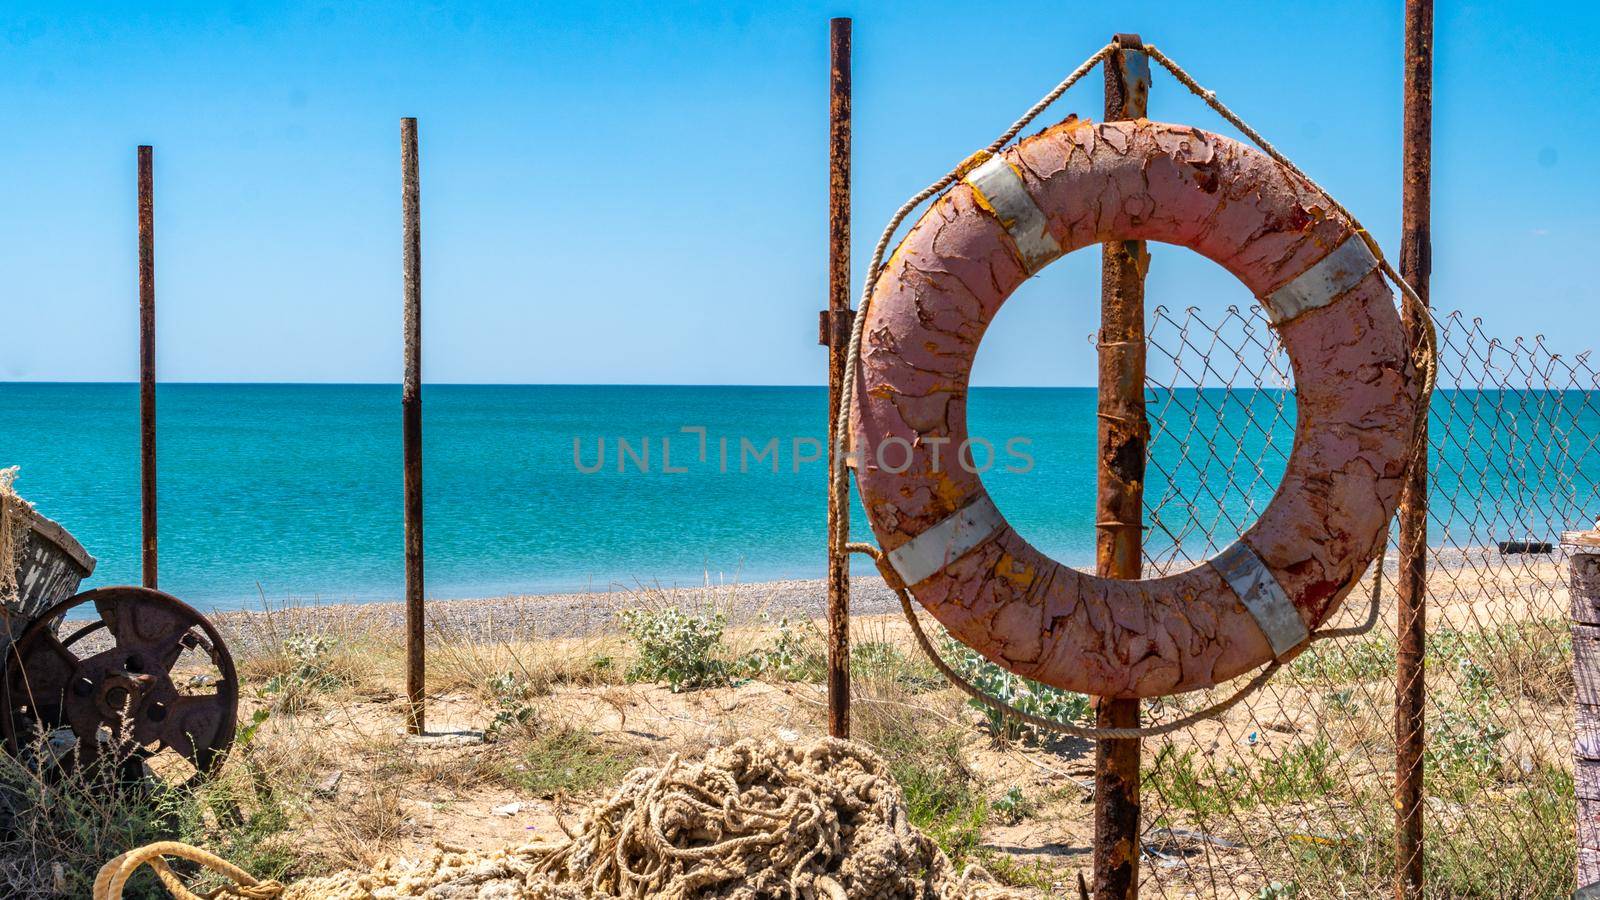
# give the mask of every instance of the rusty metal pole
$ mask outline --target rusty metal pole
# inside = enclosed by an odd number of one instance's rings
[[[829,193],[829,306],[820,315],[819,342],[829,347],[829,472],[833,470],[840,447],[837,429],[852,315],[849,304],[850,270],[851,58],[851,18],[830,19]],[[828,621],[828,715],[830,736],[843,739],[849,738],[850,671],[849,555],[837,551],[839,531],[849,534],[848,492],[843,503],[837,503],[830,484],[827,583]]]
[[[151,146],[142,145],[137,148],[137,172],[139,255],[140,411],[141,456],[142,580],[145,587],[158,588],[158,521],[157,517],[155,315],[153,197],[153,151]]]
[[[1423,803],[1424,797],[1424,722],[1426,694],[1424,671],[1427,573],[1426,568],[1428,496],[1426,418],[1423,423],[1422,457],[1411,471],[1399,513],[1399,581],[1397,594],[1398,636],[1395,723],[1396,743],[1396,867],[1395,896],[1401,900],[1419,900],[1423,895],[1424,871]],[[1402,227],[1400,274],[1427,304],[1431,263],[1430,212],[1433,0],[1407,0],[1405,18]],[[1406,326],[1413,335],[1423,326],[1407,311]]]
[[[1096,512],[1097,573],[1107,578],[1138,579],[1142,573],[1142,497],[1148,436],[1144,399],[1145,363],[1144,274],[1148,266],[1147,248],[1143,241],[1116,241],[1102,246],[1102,304],[1099,340],[1098,415],[1098,478]],[[1100,740],[1096,746],[1093,863],[1095,900],[1133,900],[1138,894],[1141,740]],[[1114,39],[1119,46],[1105,62],[1105,117],[1107,121],[1145,117],[1150,83],[1149,61],[1137,34],[1118,34]],[[1100,699],[1096,706],[1097,724],[1102,727],[1131,727],[1139,725],[1140,701]]]
[[[402,400],[406,599],[408,731],[418,735],[425,731],[425,628],[423,532],[421,369],[421,296],[420,191],[416,118],[402,118],[401,129],[403,239],[404,365]]]

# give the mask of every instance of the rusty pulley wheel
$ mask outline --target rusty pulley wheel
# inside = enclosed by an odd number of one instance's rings
[[[218,770],[233,741],[237,724],[238,684],[233,660],[216,628],[197,610],[165,593],[138,587],[113,587],[82,593],[50,608],[25,629],[7,653],[0,686],[8,713],[0,718],[7,749],[14,754],[43,742],[50,755],[89,771],[104,757],[120,768],[125,777],[140,777],[148,763],[165,777],[174,773],[162,756],[184,759],[200,779]]]

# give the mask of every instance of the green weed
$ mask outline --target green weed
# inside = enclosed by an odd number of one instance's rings
[[[285,637],[274,657],[274,669],[258,692],[274,712],[287,713],[300,712],[315,705],[317,696],[355,685],[357,678],[339,651],[341,643],[335,638],[327,635],[296,632]]]
[[[988,848],[979,848],[976,855],[979,863],[1002,884],[1012,887],[1028,888],[1041,892],[1047,896],[1058,896],[1066,875],[1040,860],[1020,861],[1013,857]]]
[[[1028,714],[1063,722],[1077,722],[1086,718],[1090,709],[1089,699],[1084,695],[1065,691],[1018,676],[1000,667],[946,634],[941,652],[954,670],[984,693]],[[1044,737],[1035,727],[1012,716],[1003,714],[975,700],[969,700],[969,706],[983,713],[990,733],[1000,740],[1012,741],[1024,738],[1039,740]]]
[[[1202,817],[1217,816],[1231,811],[1301,802],[1333,792],[1340,785],[1335,776],[1335,752],[1326,740],[1320,739],[1309,743],[1295,744],[1276,755],[1264,754],[1243,766],[1231,764],[1221,769],[1209,761],[1199,765],[1195,748],[1180,750],[1173,744],[1162,745],[1144,776],[1146,785],[1169,805],[1189,810]]]
[[[529,738],[519,751],[507,774],[511,783],[537,796],[546,798],[561,794],[577,794],[614,783],[640,761],[635,753],[604,743],[587,731],[565,726],[547,729]]]
[[[1004,824],[1015,825],[1037,813],[1039,805],[1034,799],[1027,797],[1019,786],[1012,786],[1000,797],[992,802],[989,807]]]
[[[1396,668],[1396,648],[1392,638],[1385,635],[1369,636],[1361,641],[1318,642],[1313,644],[1287,667],[1286,673],[1297,683],[1323,685],[1361,683],[1392,678]]]
[[[749,652],[739,659],[734,667],[741,676],[781,682],[818,683],[826,678],[827,660],[821,635],[814,624],[807,620],[792,620],[785,617],[779,619],[776,625],[776,634],[768,645]]]
[[[910,656],[897,645],[886,641],[864,641],[851,647],[851,669],[853,678],[872,679],[889,681],[910,693],[922,693],[946,687],[946,682],[936,669],[920,655]]]
[[[1448,801],[1428,808],[1423,877],[1428,897],[1443,900],[1565,900],[1574,892],[1575,844],[1572,838],[1575,814],[1571,773],[1546,767],[1532,772],[1519,790],[1474,792],[1467,802]],[[1355,839],[1304,843],[1279,857],[1270,857],[1272,877],[1303,884],[1314,877],[1319,884],[1301,889],[1308,896],[1371,896],[1375,885],[1388,885],[1393,880],[1393,800],[1379,789],[1351,798],[1363,824],[1357,838],[1353,822],[1332,828]],[[1442,774],[1429,771],[1430,796],[1442,796],[1434,790]]]
[[[956,726],[936,727],[917,710],[903,705],[874,703],[857,706],[853,712],[854,736],[876,749],[884,758],[903,794],[910,823],[926,831],[959,865],[977,850],[988,811],[979,779],[966,763],[963,751],[964,730]]]
[[[519,735],[527,735],[541,727],[543,723],[539,708],[533,704],[532,700],[536,693],[534,686],[514,673],[506,672],[489,678],[488,688],[493,701],[494,716],[485,731],[486,738],[493,740]]]

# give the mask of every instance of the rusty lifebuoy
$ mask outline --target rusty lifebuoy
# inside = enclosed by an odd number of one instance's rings
[[[1192,128],[1143,120],[1096,124],[1071,118],[984,161],[936,202],[899,245],[875,284],[863,328],[852,413],[852,457],[867,515],[889,563],[915,596],[956,638],[1018,674],[1062,688],[1113,698],[1155,696],[1208,687],[1296,651],[1347,595],[1386,541],[1416,429],[1421,386],[1391,293],[1364,238],[1324,195],[1276,161],[1233,140]],[[967,440],[967,384],[980,338],[1004,301],[1024,280],[1066,252],[1111,240],[1154,240],[1192,248],[1232,272],[1258,297],[1290,357],[1297,388],[1297,432],[1284,479],[1259,520],[1219,556],[1194,568],[1137,582],[1100,578],[1057,563],[1034,548],[1003,519],[971,466],[956,465],[952,453]],[[874,449],[893,444],[892,464],[879,464]]]

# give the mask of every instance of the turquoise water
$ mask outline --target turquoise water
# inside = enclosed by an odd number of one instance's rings
[[[825,429],[825,391],[810,387],[432,386],[424,389],[428,595],[442,598],[597,588],[638,583],[697,584],[707,578],[746,581],[821,576],[826,470],[817,455]],[[158,389],[162,587],[210,609],[287,600],[393,600],[402,589],[399,392],[393,385],[166,385]],[[1466,544],[1539,534],[1595,513],[1589,444],[1600,429],[1589,394],[1445,392],[1435,403],[1435,429],[1462,438],[1460,449],[1446,449],[1438,481],[1439,532]],[[133,384],[0,384],[0,466],[22,465],[18,488],[43,511],[69,528],[101,562],[91,584],[128,583],[138,580],[138,395]],[[1161,552],[1192,553],[1231,538],[1272,495],[1292,438],[1293,399],[1272,391],[1189,390],[1150,396],[1151,413],[1158,421],[1146,498],[1154,510],[1149,545]],[[973,392],[972,430],[995,444],[995,461],[984,480],[1008,517],[1040,548],[1074,565],[1093,559],[1094,389],[979,388]],[[1033,466],[1004,448],[1015,437]],[[701,462],[699,431],[706,430],[706,459]],[[775,439],[775,455],[754,456]],[[604,465],[593,468],[603,438]]]

